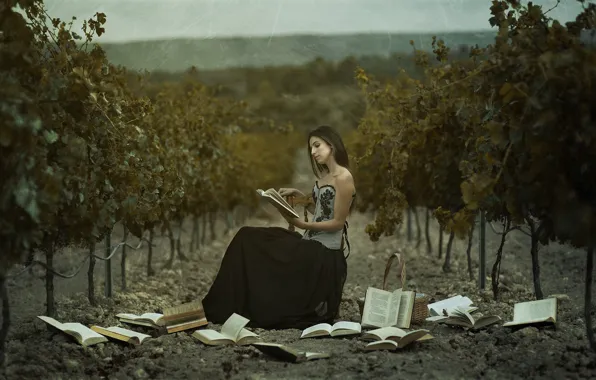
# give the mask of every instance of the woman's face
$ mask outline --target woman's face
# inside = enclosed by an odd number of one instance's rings
[[[319,164],[323,165],[327,164],[328,160],[332,155],[332,150],[330,145],[322,139],[318,137],[314,136],[309,139],[310,151],[311,155],[314,160]]]

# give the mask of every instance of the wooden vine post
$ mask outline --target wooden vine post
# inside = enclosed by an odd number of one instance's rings
[[[94,277],[94,273],[96,261],[95,254],[95,239],[92,238],[90,241],[89,255],[88,276],[88,299],[91,305],[94,306],[96,305]]]
[[[109,258],[111,251],[111,231],[106,234],[105,240],[105,258],[106,256],[105,265],[105,280],[104,293],[106,297],[111,298],[112,296],[112,275],[111,258]]]
[[[122,246],[121,267],[121,289],[125,291],[127,286],[126,281],[126,267],[127,251],[127,247],[126,242],[128,235],[128,230],[125,224],[123,227],[123,243],[126,243]]]
[[[480,216],[480,228],[479,251],[479,287],[482,291],[485,289],[486,271],[486,220],[485,211],[481,209]]]

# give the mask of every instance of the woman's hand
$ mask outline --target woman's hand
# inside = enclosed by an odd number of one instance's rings
[[[299,196],[304,197],[304,194],[300,191],[294,188],[280,188],[278,191],[278,192],[282,197],[293,196]]]

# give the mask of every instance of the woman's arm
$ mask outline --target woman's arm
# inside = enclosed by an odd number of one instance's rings
[[[280,195],[285,196],[287,195],[285,194],[293,195],[291,194],[296,195],[306,200],[307,196],[301,191],[297,189],[287,189],[283,188],[281,189],[280,190]],[[306,205],[305,205],[307,210],[309,213],[314,215],[315,211],[315,207],[316,205],[312,202],[311,202]]]
[[[316,206],[314,202],[314,198],[311,203],[307,206],[307,210],[310,214],[314,215],[315,211],[315,206]]]

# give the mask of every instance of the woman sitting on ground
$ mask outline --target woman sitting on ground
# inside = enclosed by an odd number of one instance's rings
[[[351,210],[355,193],[354,181],[350,172],[348,156],[340,135],[330,127],[322,126],[310,132],[308,139],[308,150],[314,174],[319,180],[315,182],[312,192],[314,207],[308,209],[314,215],[310,223],[297,218],[285,217],[290,224],[305,231],[304,235],[279,227],[241,227],[226,250],[218,273],[208,293],[202,301],[207,319],[212,323],[223,324],[233,312],[250,319],[249,326],[265,328],[304,328],[317,323],[332,322],[338,313],[347,272],[346,256],[343,249],[345,237],[349,252],[346,220]],[[283,196],[305,196],[299,190],[283,188],[278,192]]]

